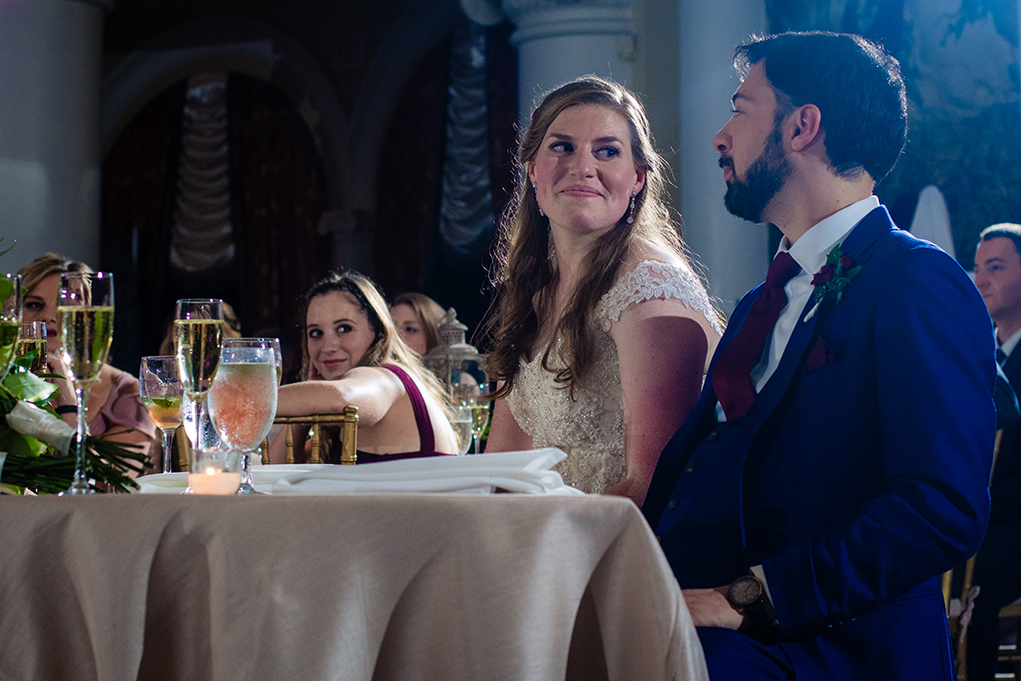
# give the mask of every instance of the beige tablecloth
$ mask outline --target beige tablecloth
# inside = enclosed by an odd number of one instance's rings
[[[611,679],[620,681],[706,678],[702,650],[670,569],[636,507],[628,500],[606,497],[389,495],[320,497],[187,497],[175,495],[99,495],[88,498],[0,498],[0,680],[238,679],[353,680]]]

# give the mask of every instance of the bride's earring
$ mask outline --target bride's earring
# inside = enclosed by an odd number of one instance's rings
[[[626,219],[627,224],[632,224],[634,220],[635,202],[636,191],[632,191],[630,203],[629,214],[627,220]]]
[[[536,198],[537,206],[540,216],[545,216],[545,215],[541,207],[538,202],[538,198],[536,188],[536,184],[534,183],[532,184],[533,190],[534,194],[535,192]]]

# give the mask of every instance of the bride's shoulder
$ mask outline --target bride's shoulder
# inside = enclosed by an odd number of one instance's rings
[[[704,317],[709,324],[718,329],[718,322],[714,307],[701,280],[682,257],[665,249],[646,242],[633,249],[630,257],[626,260],[614,285],[601,302],[599,317],[605,329],[621,318],[621,314],[627,309],[652,301],[661,301],[653,304],[660,312],[669,309],[681,316],[692,316],[692,311],[699,317]]]
[[[615,284],[628,286],[636,281],[648,281],[677,280],[685,285],[700,288],[701,284],[688,263],[678,254],[646,241],[639,241],[630,251],[619,271]]]

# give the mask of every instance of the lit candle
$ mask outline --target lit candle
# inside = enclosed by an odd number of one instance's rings
[[[241,481],[241,472],[224,471],[209,467],[202,473],[189,473],[188,480],[192,493],[197,494],[227,495],[234,494],[239,488]]]

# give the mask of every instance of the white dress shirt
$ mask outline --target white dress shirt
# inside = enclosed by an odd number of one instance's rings
[[[786,251],[801,267],[801,271],[787,282],[784,288],[787,299],[771,335],[767,340],[762,359],[752,370],[751,377],[757,393],[761,391],[778,366],[784,352],[803,311],[814,291],[812,280],[826,262],[827,256],[834,246],[841,243],[857,223],[880,204],[878,198],[873,195],[852,204],[844,208],[814,225],[791,246],[784,236],[777,253]],[[722,406],[717,402],[716,412],[717,420],[721,422],[727,421]]]
[[[1004,355],[1009,357],[1018,344],[1021,339],[1021,329],[1018,329],[1011,337],[1001,344],[999,345],[999,349],[1003,351]]]

